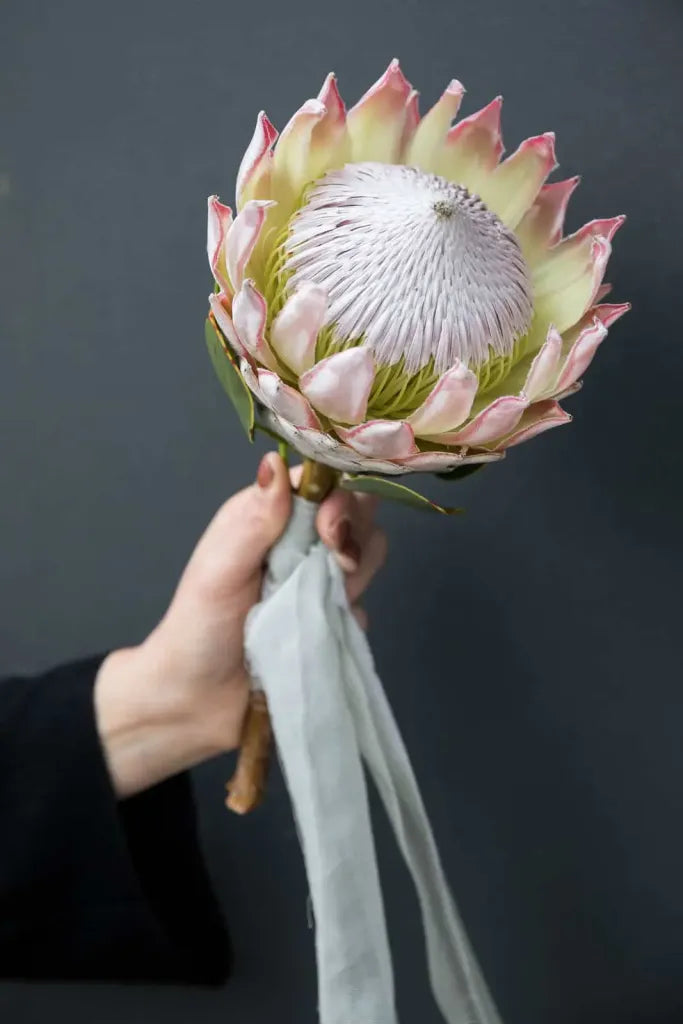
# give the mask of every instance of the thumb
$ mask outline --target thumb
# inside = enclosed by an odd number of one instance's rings
[[[282,458],[274,451],[264,456],[259,466],[256,483],[229,501],[223,509],[221,531],[224,535],[223,544],[224,560],[236,576],[248,576],[260,569],[269,550],[284,531],[291,512],[291,485],[288,470]]]

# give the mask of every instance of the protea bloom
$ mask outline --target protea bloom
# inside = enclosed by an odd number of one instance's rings
[[[630,307],[599,302],[610,289],[602,283],[614,235],[624,217],[594,220],[569,237],[562,237],[564,214],[578,178],[543,184],[556,165],[552,132],[527,139],[502,163],[501,98],[452,125],[465,89],[455,80],[422,119],[416,94],[395,61],[347,114],[331,73],[317,98],[306,101],[279,136],[262,112],[237,175],[237,216],[215,196],[209,199],[208,254],[217,287],[209,302],[227,354],[258,403],[262,423],[307,457],[349,473],[405,474],[417,471],[440,472],[499,459],[507,448],[571,420],[558,401],[574,392],[612,322]]]

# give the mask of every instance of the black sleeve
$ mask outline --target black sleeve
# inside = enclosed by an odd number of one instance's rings
[[[228,938],[199,850],[191,783],[187,774],[179,775],[127,800],[116,802],[94,720],[93,683],[103,657],[95,657],[35,677],[0,680],[0,974],[10,978],[139,980],[219,984],[228,976],[231,957]]]

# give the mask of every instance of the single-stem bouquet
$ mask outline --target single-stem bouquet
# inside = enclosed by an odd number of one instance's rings
[[[455,79],[422,118],[416,93],[396,61],[347,113],[333,74],[278,134],[262,111],[236,177],[236,215],[214,195],[208,201],[208,257],[215,281],[205,333],[214,366],[250,438],[259,428],[304,456],[304,475],[291,524],[271,556],[262,602],[248,621],[246,647],[255,687],[229,804],[244,811],[258,800],[272,723],[301,838],[316,919],[320,1017],[323,1024],[395,1024],[393,981],[361,764],[363,757],[384,801],[417,888],[423,915],[430,975],[436,1000],[449,1024],[486,1024],[498,1020],[447,887],[414,777],[363,637],[349,616],[335,567],[313,541],[312,508],[335,484],[448,513],[402,479],[432,473],[452,481],[504,457],[507,450],[571,419],[559,402],[580,390],[582,378],[612,323],[630,307],[602,302],[611,287],[603,282],[613,236],[625,218],[598,219],[563,237],[564,214],[579,177],[545,183],[556,166],[554,134],[548,132],[526,140],[504,161],[500,123],[501,97],[454,124],[465,89]]]

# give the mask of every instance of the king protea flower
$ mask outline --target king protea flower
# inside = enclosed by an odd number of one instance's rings
[[[559,400],[574,393],[611,324],[630,307],[600,303],[610,287],[602,284],[614,234],[625,218],[596,219],[563,238],[564,210],[579,178],[544,184],[556,165],[553,133],[528,138],[502,163],[501,97],[453,125],[465,89],[455,79],[423,118],[418,112],[418,96],[394,60],[380,79],[347,114],[333,74],[329,74],[317,99],[306,100],[279,135],[262,112],[236,178],[237,216],[215,196],[209,198],[208,255],[217,288],[210,298],[212,321],[223,337],[213,360],[228,358],[256,400],[260,423],[307,457],[350,474],[398,475],[422,471],[441,472],[500,459],[506,449],[571,420]]]

